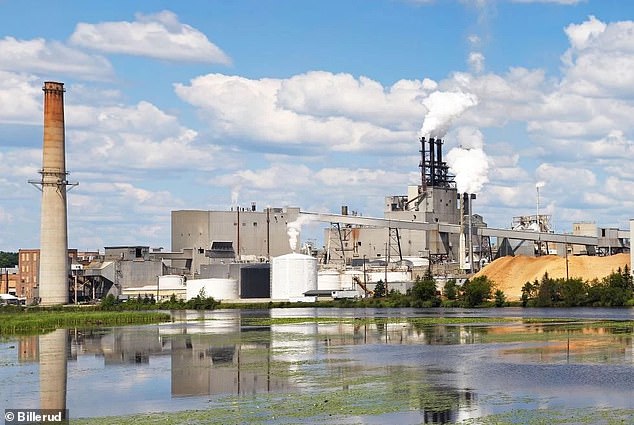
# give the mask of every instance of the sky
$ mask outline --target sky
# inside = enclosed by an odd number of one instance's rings
[[[38,179],[42,165],[43,81],[57,81],[65,84],[66,158],[70,181],[80,183],[68,193],[69,248],[102,251],[104,246],[141,245],[170,249],[172,209],[228,210],[233,207],[299,207],[304,211],[338,213],[342,205],[365,216],[383,217],[384,196],[407,194],[407,186],[419,182],[420,136],[443,137],[446,156],[461,190],[478,194],[472,208],[492,227],[509,228],[514,216],[535,214],[538,186],[540,213],[551,215],[555,232],[571,232],[573,222],[590,221],[602,226],[628,229],[634,203],[634,119],[634,2],[619,0],[241,0],[56,2],[0,0],[0,225],[0,251],[39,247],[40,192],[27,181]],[[326,224],[310,225],[301,237],[319,239]]]

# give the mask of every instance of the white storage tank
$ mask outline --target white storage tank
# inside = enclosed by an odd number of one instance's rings
[[[341,279],[340,272],[336,270],[323,270],[318,272],[318,284],[317,286],[319,290],[340,290],[342,286],[341,285]]]
[[[316,258],[310,256],[293,253],[273,258],[272,262],[271,291],[271,299],[288,299],[298,297],[302,297],[305,292],[317,289],[317,280],[318,270]]]
[[[184,286],[184,277],[180,275],[164,275],[159,277],[159,287],[162,288],[170,288],[168,289],[176,288]]]
[[[186,281],[187,289],[187,300],[194,298],[200,294],[203,289],[205,297],[212,297],[216,300],[235,300],[239,298],[238,283],[236,279],[208,278],[210,279],[190,279]]]

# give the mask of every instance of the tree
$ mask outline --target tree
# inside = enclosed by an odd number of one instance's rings
[[[503,291],[499,289],[498,288],[495,292],[495,306],[498,307],[504,307],[504,306],[506,302],[506,297]]]
[[[7,268],[14,267],[18,265],[19,261],[18,253],[12,252],[8,252],[0,251],[0,268]]]
[[[436,282],[432,275],[430,271],[427,271],[421,280],[418,276],[411,291],[412,298],[416,301],[431,302],[435,306],[440,305],[440,300],[436,286]]]
[[[530,301],[535,299],[537,291],[539,287],[539,283],[536,279],[534,284],[530,283],[532,282],[527,281],[522,288],[521,293],[522,291],[521,299],[523,307],[526,307]]]
[[[444,289],[443,287],[444,296],[449,300],[456,300],[458,294],[458,290],[456,280],[454,279],[449,279],[445,284]]]
[[[486,276],[479,276],[471,280],[467,280],[463,285],[463,299],[465,306],[470,307],[481,305],[491,299],[494,286],[494,282]]]
[[[374,290],[374,295],[373,293],[374,298],[378,298],[385,297],[386,295],[386,289],[383,280],[379,280],[376,284]]]
[[[567,307],[573,307],[586,305],[588,297],[588,291],[586,283],[579,278],[572,278],[572,279],[565,280],[561,286],[561,294],[563,305]]]

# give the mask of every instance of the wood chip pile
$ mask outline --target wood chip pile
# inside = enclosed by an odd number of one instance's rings
[[[527,281],[532,282],[536,279],[540,280],[547,271],[551,278],[566,278],[566,258],[550,255],[549,256],[535,257],[520,256],[512,257],[508,256],[497,259],[478,272],[474,276],[486,275],[496,283],[496,287],[504,292],[508,300],[519,300],[521,296],[521,289]],[[586,281],[603,278],[619,268],[623,269],[625,265],[631,268],[630,254],[618,254],[604,257],[590,256],[568,256],[568,262],[569,278],[578,277]]]

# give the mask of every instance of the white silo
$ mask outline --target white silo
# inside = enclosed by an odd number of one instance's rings
[[[271,299],[288,299],[296,297],[303,297],[305,292],[317,289],[317,273],[318,275],[317,259],[310,256],[293,253],[273,258],[272,262],[271,291]]]
[[[239,298],[238,286],[237,279],[208,278],[210,279],[190,279],[186,282],[187,287],[186,291],[188,300],[194,298],[202,293],[206,297],[211,297],[218,301],[225,300],[235,300]]]
[[[340,272],[336,270],[323,270],[318,272],[318,282],[317,286],[319,290],[340,290],[342,289]]]

